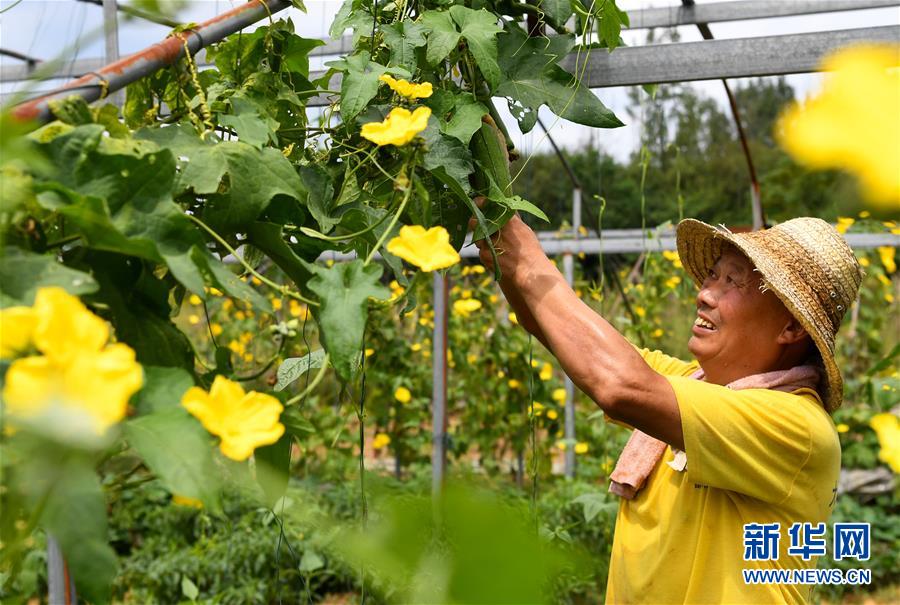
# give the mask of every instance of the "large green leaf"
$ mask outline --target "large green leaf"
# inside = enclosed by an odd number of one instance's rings
[[[385,42],[391,51],[389,65],[403,67],[411,73],[416,69],[416,58],[415,49],[424,46],[426,42],[425,34],[427,30],[423,25],[410,21],[399,21],[399,22],[383,26],[381,29]]]
[[[447,58],[450,53],[457,45],[460,37],[460,33],[457,28],[452,17],[448,11],[429,10],[424,12],[420,20],[422,25],[428,30],[426,57],[427,62],[432,66]]]
[[[308,192],[307,207],[310,213],[319,225],[323,233],[328,233],[334,226],[340,222],[340,217],[332,216],[334,201],[334,186],[330,176],[326,170],[320,166],[312,164],[300,167],[300,175]]]
[[[423,159],[423,166],[429,171],[442,167],[447,174],[457,181],[461,188],[467,192],[471,189],[468,177],[473,172],[472,156],[469,148],[457,139],[441,133],[439,127],[437,119],[432,116],[429,120],[428,126],[421,134],[426,143],[427,150]]]
[[[342,381],[350,381],[358,369],[363,337],[368,316],[368,299],[372,297],[379,299],[388,299],[391,293],[378,282],[383,271],[379,264],[364,265],[362,259],[336,264],[328,268],[310,264],[309,268],[315,275],[307,285],[319,298],[320,305],[317,316],[323,343],[330,356],[336,372]]]
[[[614,0],[601,0],[600,8],[594,7],[599,14],[599,32],[601,40],[605,42],[608,49],[611,51],[621,44],[620,32],[623,25],[627,27],[629,24],[629,19],[626,13],[618,8]]]
[[[176,367],[144,366],[144,385],[131,401],[138,413],[142,415],[179,407],[181,403],[181,398],[190,387],[194,386],[194,382],[189,372],[182,368]]]
[[[9,246],[4,249],[0,261],[0,306],[19,305],[32,305],[37,290],[42,287],[57,286],[76,296],[96,292],[99,286],[92,276],[86,273],[69,268],[59,263],[52,255],[31,253],[16,247]]]
[[[276,443],[258,448],[254,451],[254,456],[256,479],[263,491],[264,503],[271,508],[285,493],[289,482],[291,453],[293,442],[293,435],[286,431]]]
[[[466,40],[468,47],[483,75],[493,90],[499,84],[501,76],[498,60],[497,34],[503,31],[495,14],[483,9],[479,10],[474,10],[461,5],[452,5],[449,10],[452,17],[459,27],[461,34]]]
[[[106,511],[107,505],[96,474],[88,461],[73,457],[63,463],[65,469],[55,469],[56,480],[49,493],[43,510],[42,521],[48,533],[57,539],[75,583],[78,595],[88,603],[108,603],[112,582],[116,575],[118,566],[115,553],[108,543]]]
[[[564,26],[573,13],[571,0],[542,0],[540,4],[540,8],[544,13],[545,17],[549,23],[555,27],[560,27]]]
[[[344,72],[342,80],[340,109],[343,120],[349,122],[367,106],[369,102],[377,94],[380,83],[379,77],[386,73],[392,73],[407,78],[412,77],[408,71],[400,67],[388,67],[370,60],[370,54],[365,50],[344,59],[329,62],[325,64]]]
[[[517,25],[508,24],[505,33],[499,36],[498,43],[502,79],[496,90],[496,95],[512,99],[509,103],[510,111],[518,121],[522,132],[529,132],[535,124],[540,106],[545,104],[560,117],[583,125],[605,128],[618,127],[624,125],[589,89],[581,85],[574,76],[556,65],[569,51],[574,43],[572,35],[531,38]]]
[[[481,127],[482,117],[488,113],[488,109],[470,94],[461,94],[456,97],[452,115],[443,130],[447,134],[460,140],[464,145],[468,145],[474,133]]]
[[[212,455],[213,447],[211,437],[200,424],[182,407],[174,407],[130,420],[124,424],[125,439],[141,456],[149,468],[159,477],[163,484],[171,493],[201,500],[205,506],[214,510],[219,509],[219,485]]]
[[[274,133],[280,125],[271,118],[264,118],[255,104],[244,97],[235,96],[230,99],[232,113],[220,115],[218,119],[219,123],[234,129],[238,136],[239,140],[259,149],[268,143],[270,139],[274,139]]]

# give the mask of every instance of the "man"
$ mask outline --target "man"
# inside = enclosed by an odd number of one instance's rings
[[[607,603],[803,603],[808,599],[809,585],[747,583],[742,570],[815,568],[817,548],[787,551],[793,546],[825,544],[815,525],[827,521],[834,503],[840,466],[840,444],[829,413],[841,404],[842,380],[833,355],[836,332],[859,287],[862,273],[850,247],[829,224],[814,218],[793,219],[768,230],[737,235],[694,220],[683,221],[677,228],[677,247],[683,266],[698,286],[697,313],[688,348],[697,361],[689,363],[655,352],[637,349],[577,297],[542,250],[534,232],[516,216],[494,236],[502,275],[501,286],[522,325],[551,351],[577,386],[600,406],[611,420],[636,428],[618,463],[610,490],[623,497],[617,517],[607,592]],[[812,531],[791,537],[789,530],[795,522],[814,523]],[[493,266],[486,240],[477,242],[484,265]]]

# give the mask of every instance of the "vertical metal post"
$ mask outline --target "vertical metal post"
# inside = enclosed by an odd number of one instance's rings
[[[433,275],[434,318],[433,341],[433,403],[432,407],[433,425],[432,469],[432,494],[436,499],[441,493],[446,468],[447,420],[446,406],[447,398],[447,358],[448,342],[447,338],[449,278],[436,271]]]
[[[102,7],[104,23],[105,41],[105,60],[108,65],[119,60],[118,24],[117,13],[117,0],[102,0]],[[117,91],[110,96],[110,101],[120,108],[124,101],[121,91]]]
[[[47,534],[47,543],[48,594],[48,602],[52,605],[66,605],[77,602],[74,583],[69,579],[62,551],[58,542],[52,535]]]
[[[760,195],[760,191],[758,183],[754,182],[751,185],[752,224],[754,231],[763,229],[764,225],[764,214]]]
[[[565,398],[564,421],[564,432],[565,438],[570,444],[574,442],[575,436],[574,384],[567,374],[564,378]],[[576,240],[580,237],[582,193],[580,186],[573,187],[572,226],[573,236]],[[570,445],[565,451],[565,460],[564,471],[567,478],[574,478],[576,461],[574,447]],[[574,260],[571,254],[565,254],[563,260],[564,275],[570,287],[574,287]]]

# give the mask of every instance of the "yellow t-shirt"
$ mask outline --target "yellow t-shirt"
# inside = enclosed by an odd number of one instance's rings
[[[805,603],[809,594],[809,585],[767,584],[745,584],[742,569],[788,569],[815,568],[817,556],[808,561],[786,554],[790,543],[788,530],[794,522],[826,523],[833,507],[840,467],[840,444],[832,421],[813,390],[805,389],[791,393],[761,389],[734,390],[688,378],[699,366],[695,363],[687,363],[655,351],[642,350],[642,356],[653,369],[666,376],[675,391],[681,415],[687,461],[686,470],[678,472],[663,462],[674,458],[670,447],[634,500],[621,499],[616,522],[607,589],[606,603],[644,603],[656,605],[671,603]],[[771,561],[744,561],[744,523],[780,523],[779,559]]]

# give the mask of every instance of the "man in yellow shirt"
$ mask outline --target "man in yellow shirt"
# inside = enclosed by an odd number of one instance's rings
[[[834,502],[840,466],[840,445],[829,414],[841,404],[842,380],[833,355],[836,332],[859,287],[862,273],[851,249],[832,226],[816,218],[799,218],[764,231],[736,235],[692,219],[677,226],[678,253],[686,270],[698,287],[697,314],[688,348],[697,361],[687,363],[654,351],[639,350],[577,297],[544,253],[532,231],[516,216],[495,237],[502,277],[501,286],[523,327],[543,342],[574,382],[615,421],[636,428],[618,464],[611,490],[623,496],[617,517],[607,593],[607,603],[805,603],[810,587],[783,577],[754,584],[746,570],[785,572],[815,568],[817,556],[824,554],[824,528]],[[481,260],[490,267],[492,259],[486,242],[480,240]]]

